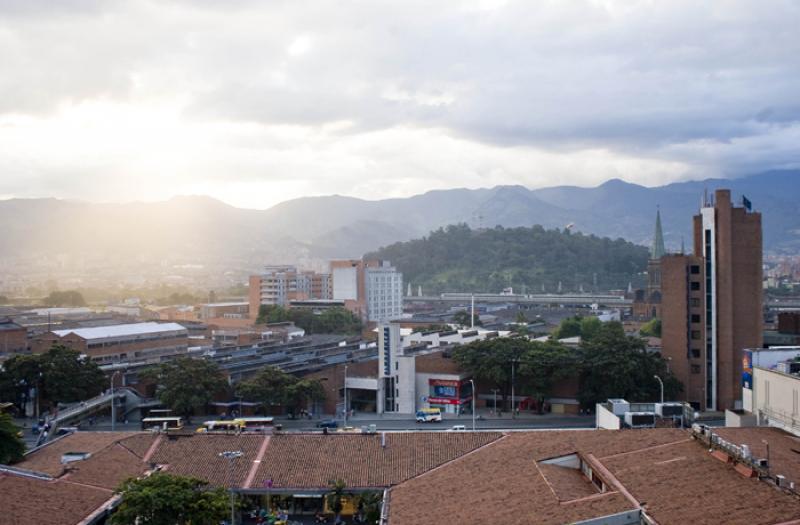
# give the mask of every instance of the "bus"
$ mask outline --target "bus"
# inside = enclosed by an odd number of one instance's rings
[[[273,426],[274,421],[272,417],[245,417],[236,419],[233,421],[241,425],[241,430],[245,432],[260,432],[271,431]]]
[[[181,417],[176,416],[174,417],[149,417],[141,419],[141,426],[142,430],[178,430],[183,428],[183,421]]]
[[[205,421],[196,431],[197,433],[218,432],[223,432],[227,433],[234,432],[238,432],[242,431],[244,427],[241,422],[233,420],[213,420],[211,421]]]
[[[416,422],[420,423],[429,422],[442,422],[442,416],[441,409],[437,408],[426,408],[420,410],[416,412]]]

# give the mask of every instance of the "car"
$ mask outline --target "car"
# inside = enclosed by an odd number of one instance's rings
[[[466,431],[466,426],[464,425],[454,425],[449,429],[446,431]]]
[[[317,429],[318,428],[325,428],[334,429],[338,428],[338,422],[335,420],[323,420],[316,424]]]
[[[346,426],[337,430],[337,432],[342,433],[361,433],[361,429],[350,426]]]

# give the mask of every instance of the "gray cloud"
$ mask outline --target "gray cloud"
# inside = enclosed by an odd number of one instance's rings
[[[800,153],[794,148],[800,127],[800,67],[799,3],[786,0],[755,2],[736,0],[708,5],[690,1],[646,2],[577,1],[571,2],[350,2],[346,3],[276,2],[103,2],[76,0],[66,3],[0,2],[0,56],[0,114],[55,118],[64,107],[102,100],[133,106],[172,102],[186,126],[256,126],[250,135],[230,137],[229,143],[291,151],[309,137],[280,138],[257,127],[296,126],[327,138],[315,139],[314,148],[331,148],[338,136],[347,141],[394,129],[440,130],[460,141],[503,149],[528,148],[563,156],[572,151],[604,150],[625,158],[681,164],[685,167],[642,178],[650,182],[685,176],[800,166]],[[263,162],[274,178],[284,178],[301,162],[273,155]],[[374,147],[367,152],[354,146],[366,165],[381,165],[398,154]],[[231,177],[244,180],[266,176],[255,158]],[[459,180],[439,169],[438,187]],[[574,183],[594,181],[597,175],[576,173]],[[322,163],[328,160],[324,151],[317,153]]]

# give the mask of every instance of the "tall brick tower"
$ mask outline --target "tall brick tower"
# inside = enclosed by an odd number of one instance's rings
[[[694,217],[694,255],[672,255],[662,258],[662,354],[670,360],[672,370],[683,383],[685,399],[701,410],[721,410],[741,407],[742,349],[760,347],[762,342],[762,243],[761,214],[750,211],[750,203],[744,198],[745,207],[732,206],[730,190],[719,189],[715,193],[713,201],[706,200],[699,214]]]

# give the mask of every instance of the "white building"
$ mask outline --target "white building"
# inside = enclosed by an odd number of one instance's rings
[[[401,273],[387,261],[371,260],[343,260],[339,261],[331,261],[332,289],[332,300],[344,301],[345,307],[364,320],[370,322],[384,322],[401,318],[403,311],[403,278]]]

